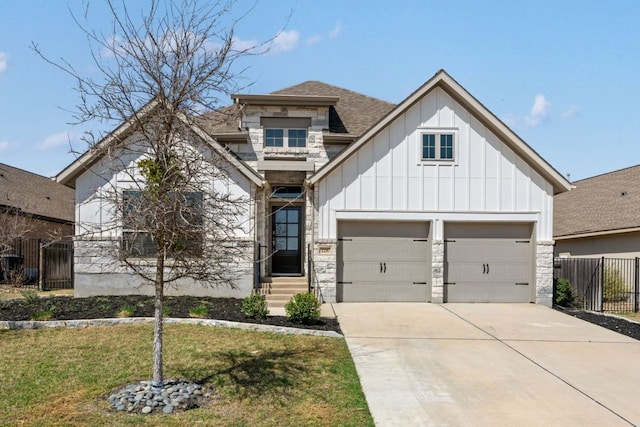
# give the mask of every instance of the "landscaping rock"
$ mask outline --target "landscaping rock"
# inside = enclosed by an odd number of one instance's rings
[[[198,407],[202,404],[204,399],[203,387],[199,384],[185,380],[173,380],[166,381],[163,387],[153,387],[150,382],[145,381],[135,384],[131,384],[110,395],[107,400],[112,409],[119,411],[124,411],[136,413],[148,414],[156,412],[167,414],[172,414],[177,410],[182,411]],[[212,394],[207,392],[208,398]]]

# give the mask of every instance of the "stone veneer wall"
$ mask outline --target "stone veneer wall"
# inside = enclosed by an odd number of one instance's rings
[[[133,294],[152,295],[154,291],[154,287],[129,270],[123,263],[117,260],[117,247],[119,240],[105,238],[101,239],[95,239],[77,238],[74,243],[74,297],[84,297],[100,295],[129,295]],[[243,255],[232,268],[234,277],[237,277],[234,288],[227,286],[207,286],[190,279],[183,280],[175,284],[167,285],[165,292],[169,295],[182,295],[228,297],[242,298],[249,295],[253,288],[254,266],[253,259],[254,241],[243,240],[236,243],[243,248]]]
[[[306,160],[316,162],[316,170],[345,147],[341,145],[325,147],[323,143],[323,129],[328,129],[329,115],[328,107],[283,107],[261,106],[245,106],[243,112],[242,127],[248,129],[250,143],[234,144],[227,144],[227,146],[252,167],[257,169],[257,161],[264,160],[266,156],[272,155],[282,159],[299,159],[303,156]],[[311,126],[308,132],[307,147],[301,148],[275,147],[264,147],[264,132],[260,122],[261,117],[296,118],[302,117],[311,119]]]
[[[337,249],[337,242],[334,240],[321,240],[314,243],[314,281],[320,289],[322,298],[324,302],[336,302],[337,290],[337,267],[336,263]]]
[[[538,242],[536,248],[536,303],[539,304],[551,307],[553,302],[553,281],[554,241],[549,242]]]
[[[431,289],[431,302],[436,303],[443,303],[444,299],[444,241],[432,241],[432,266]]]

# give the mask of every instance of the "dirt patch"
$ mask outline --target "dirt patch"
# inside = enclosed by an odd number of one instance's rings
[[[123,311],[130,311],[130,317],[154,317],[154,300],[151,296],[130,295],[128,296],[102,296],[82,298],[75,298],[68,296],[59,296],[40,298],[35,301],[29,301],[24,299],[0,300],[0,320],[7,321],[42,320],[63,320],[86,319],[113,318]],[[206,307],[206,310],[198,309],[198,317],[212,319],[279,326],[341,332],[337,319],[322,318],[314,324],[308,325],[301,325],[290,321],[284,316],[270,316],[263,320],[249,319],[240,312],[242,300],[231,298],[195,297],[185,296],[171,296],[165,298],[165,316],[175,318],[191,318],[190,312],[197,308]]]

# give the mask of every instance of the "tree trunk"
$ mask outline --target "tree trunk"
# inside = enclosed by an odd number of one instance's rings
[[[163,308],[164,296],[163,292],[164,282],[164,250],[159,250],[157,257],[155,288],[155,311],[154,334],[154,342],[153,373],[152,386],[157,387],[162,387],[164,382],[163,373]]]

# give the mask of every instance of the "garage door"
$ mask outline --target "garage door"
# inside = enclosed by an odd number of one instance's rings
[[[505,224],[454,223],[445,225],[445,302],[530,302],[534,300],[534,286],[532,263],[532,224]]]
[[[356,302],[385,302],[389,301],[404,302],[426,302],[430,296],[430,256],[429,223],[425,222],[357,221],[345,221],[338,224],[339,239],[338,244],[338,273],[337,300]]]

